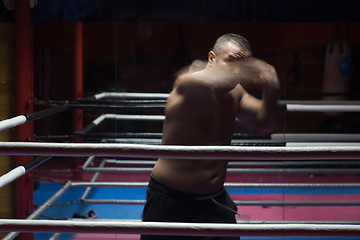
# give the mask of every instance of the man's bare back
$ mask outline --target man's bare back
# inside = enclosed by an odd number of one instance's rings
[[[166,108],[166,118],[163,130],[163,144],[168,145],[230,145],[235,123],[239,99],[241,97],[240,92],[235,89],[229,92],[219,91],[209,84],[191,76],[187,76],[188,79],[181,79],[177,86],[171,93],[168,100]],[[215,193],[221,189],[225,180],[226,175],[227,161],[217,160],[196,160],[174,159],[159,159],[156,164],[153,170],[153,176],[161,182],[171,187],[184,192],[207,194]]]

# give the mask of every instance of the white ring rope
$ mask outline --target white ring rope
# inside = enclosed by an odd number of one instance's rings
[[[278,133],[274,133],[269,136],[271,136],[271,140],[277,141],[294,142],[350,142],[348,141],[360,142],[360,134],[348,134],[334,133],[336,134],[328,133]]]
[[[0,131],[10,128],[12,128],[22,124],[26,123],[27,119],[25,115],[21,115],[16,117],[15,117],[1,121],[0,122]]]
[[[133,120],[131,121],[138,120],[146,120],[161,121],[165,119],[165,116],[161,115],[138,115],[120,114],[104,114],[95,119],[93,122],[95,125],[99,125],[102,121],[106,119],[123,120]]]
[[[46,156],[48,157],[38,157],[26,163],[22,166],[19,166],[13,169],[7,173],[1,176],[0,177],[0,188],[1,188],[6,185],[13,181],[22,176],[27,172],[41,164],[51,158],[51,156]]]
[[[110,98],[122,98],[141,99],[167,99],[169,95],[168,93],[140,93],[122,92],[103,92],[105,93],[101,93],[94,95],[95,99]]]
[[[291,112],[360,112],[360,105],[324,105],[322,104],[318,105],[314,105],[294,104],[286,104],[286,111]]]
[[[0,121],[0,131],[17,126],[35,120],[53,115],[64,111],[68,109],[68,105],[66,104],[64,105],[63,105],[47,109],[36,112],[30,113],[26,115],[21,115],[6,120]]]
[[[10,183],[18,178],[22,176],[26,173],[26,169],[22,166],[18,166],[20,167],[17,167],[5,174],[1,176],[0,177],[0,188],[1,188],[6,185]]]
[[[224,185],[225,187],[252,188],[338,188],[343,187],[356,188],[360,187],[360,183],[245,183],[229,182],[225,182]],[[71,187],[99,187],[103,188],[108,187],[144,187],[148,186],[148,182],[71,182]]]
[[[255,147],[233,146],[185,146],[163,145],[124,144],[98,143],[43,143],[21,142],[0,142],[0,155],[26,155],[49,156],[93,156],[112,157],[116,156],[133,157],[154,157],[171,158],[194,159],[242,160],[246,159],[257,160],[282,160],[286,159],[297,160],[314,160],[347,159],[360,160],[360,144],[349,146],[332,146],[328,147],[324,146],[292,147]]]
[[[111,233],[134,234],[152,234],[157,235],[161,234],[170,235],[214,236],[326,236],[330,237],[339,236],[352,236],[356,237],[360,236],[360,225],[330,224],[225,224],[189,223],[149,222],[102,221],[86,220],[77,221],[65,220],[24,220],[0,219],[0,231],[37,232],[82,233],[98,233],[107,234]]]

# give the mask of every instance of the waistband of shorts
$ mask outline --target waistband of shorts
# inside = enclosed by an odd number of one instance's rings
[[[157,190],[158,191],[175,198],[187,200],[195,200],[199,201],[204,200],[209,200],[213,198],[215,198],[225,193],[225,188],[223,188],[217,192],[212,194],[200,194],[183,192],[172,188],[167,186],[152,176],[151,175],[149,182],[149,187],[151,187]]]

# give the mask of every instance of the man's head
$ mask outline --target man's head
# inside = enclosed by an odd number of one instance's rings
[[[214,45],[212,50],[208,54],[208,63],[207,67],[210,68],[220,67],[224,70],[229,68],[233,68],[235,64],[239,61],[252,56],[252,51],[249,42],[243,37],[237,34],[229,33],[225,34],[218,38]]]
[[[238,45],[242,50],[252,54],[251,46],[250,45],[247,39],[237,34],[232,33],[228,33],[221,36],[217,39],[214,45],[212,50],[216,55],[220,55],[224,51],[224,47],[228,42],[232,42]]]

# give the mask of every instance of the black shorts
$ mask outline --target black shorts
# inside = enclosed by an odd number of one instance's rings
[[[151,177],[149,183],[147,190],[147,201],[143,211],[142,221],[167,222],[178,222],[201,223],[236,223],[235,214],[237,207],[228,194],[223,188],[219,193],[212,195],[203,195],[183,193],[168,187]],[[148,235],[141,235],[142,240],[158,239],[156,240],[175,240],[179,239],[186,240],[198,240],[202,239],[215,240],[239,240],[239,237],[206,237],[184,236],[170,236]]]

